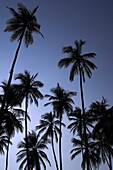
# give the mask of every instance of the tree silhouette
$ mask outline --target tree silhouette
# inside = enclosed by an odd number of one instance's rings
[[[51,167],[51,164],[46,153],[45,154],[44,149],[48,149],[47,145],[46,145],[45,141],[39,138],[39,134],[38,136],[35,131],[31,131],[33,132],[29,132],[28,137],[28,146],[26,146],[26,141],[25,137],[23,142],[22,140],[18,145],[18,148],[21,149],[17,154],[17,162],[21,161],[21,163],[19,167],[19,170],[22,170],[27,168],[28,167],[27,163],[28,165],[26,154],[27,147],[28,147],[29,163],[29,170],[33,170],[35,168],[37,170],[41,170],[41,163],[45,170],[46,170],[46,165],[45,161],[47,161]]]
[[[58,127],[60,123],[58,119],[57,120],[54,113],[53,115],[51,111],[50,113],[45,113],[47,114],[42,115],[42,120],[41,118],[40,123],[37,127],[36,125],[36,129],[40,130],[39,131],[39,134],[42,134],[43,132],[43,137],[45,140],[50,139],[53,153],[54,158],[56,167],[57,170],[59,170],[57,159],[54,146],[54,139],[55,137],[57,143],[58,141],[58,135],[60,135],[60,129]],[[65,126],[63,123],[61,124],[64,126]]]
[[[11,13],[12,14],[12,18],[7,21],[7,25],[4,31],[7,32],[12,32],[12,34],[10,40],[13,41],[17,40],[18,41],[18,45],[15,54],[10,71],[10,74],[8,79],[7,90],[4,95],[4,97],[1,110],[2,110],[0,117],[0,125],[2,121],[2,118],[4,110],[5,102],[8,91],[12,80],[14,69],[17,59],[18,55],[22,42],[23,38],[24,40],[25,46],[27,47],[32,44],[34,40],[33,39],[33,32],[38,33],[42,36],[43,36],[41,32],[40,31],[40,26],[37,21],[37,19],[35,15],[37,11],[38,7],[38,6],[32,10],[28,10],[23,4],[19,3],[18,4],[18,11],[16,11],[12,8],[11,7],[7,7]]]
[[[71,82],[72,81],[74,80],[74,76],[79,74],[80,82],[80,90],[81,96],[82,110],[84,116],[85,114],[84,97],[83,90],[83,82],[85,82],[85,73],[90,79],[92,75],[91,69],[92,70],[94,70],[96,67],[96,65],[88,59],[93,58],[94,58],[96,54],[94,53],[90,53],[82,54],[82,48],[85,43],[85,41],[81,40],[79,41],[75,41],[75,48],[71,47],[73,46],[64,47],[63,49],[63,53],[67,53],[68,55],[68,57],[61,59],[58,64],[59,68],[63,68],[62,67],[66,68],[70,65],[71,65],[71,69],[69,78]],[[88,144],[86,132],[86,124],[84,120],[84,129],[85,141],[85,145],[87,156],[87,170],[89,170],[89,157]]]
[[[23,95],[23,100],[25,97],[25,134],[26,142],[26,146],[28,145],[27,142],[28,144],[27,137],[27,133],[28,129],[27,124],[28,106],[29,100],[31,104],[32,103],[34,102],[36,105],[37,107],[38,105],[38,100],[43,98],[43,97],[42,93],[38,90],[39,87],[43,87],[43,83],[37,80],[36,79],[36,78],[38,74],[38,73],[34,75],[31,75],[30,72],[29,72],[25,70],[24,74],[22,73],[17,74],[15,77],[16,81],[17,79],[21,82],[16,85],[15,86],[17,91],[19,91],[18,94],[19,92],[22,97]],[[27,151],[27,157],[28,163],[29,161],[28,152],[28,148],[26,151]],[[29,170],[29,168],[28,166],[28,170]],[[29,163],[28,164],[29,167]]]
[[[59,152],[60,166],[60,170],[64,169],[63,168],[62,161],[62,144],[61,146],[62,138],[62,127],[61,129],[62,122],[61,124],[62,120],[63,114],[64,113],[70,114],[68,113],[72,112],[73,108],[72,104],[74,104],[74,102],[72,98],[72,97],[76,95],[76,92],[69,92],[65,90],[58,84],[57,83],[57,87],[51,89],[51,91],[53,95],[47,95],[45,96],[49,98],[49,102],[45,104],[45,106],[50,105],[54,106],[53,107],[53,111],[57,114],[56,115],[59,119],[60,122],[59,127],[60,131],[59,140]]]

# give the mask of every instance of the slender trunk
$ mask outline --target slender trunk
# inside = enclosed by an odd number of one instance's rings
[[[12,79],[14,71],[14,69],[17,59],[19,51],[21,46],[24,33],[24,31],[21,37],[17,48],[16,51],[12,64],[11,68],[9,74],[10,72],[8,80],[7,89],[5,93],[4,92],[4,97],[3,98],[1,110],[0,117],[0,126],[1,126],[3,118],[5,105],[6,100],[9,88],[11,84]]]
[[[25,108],[25,132],[26,146],[26,152],[27,160],[27,164],[28,170],[30,170],[29,161],[29,155],[28,148],[28,144],[27,131],[28,131],[27,124],[27,116],[28,102],[28,95],[26,95]]]
[[[10,142],[9,141],[7,146],[6,153],[6,163],[5,167],[6,165],[5,170],[8,170],[8,164],[9,152],[9,146]],[[10,139],[10,138],[9,137],[9,139]]]
[[[58,165],[58,164],[55,152],[54,146],[53,135],[52,136],[52,149],[55,162],[56,168],[58,170],[59,170]]]
[[[60,128],[58,129],[60,129],[59,142],[59,154],[60,166],[60,170],[64,169],[62,167],[62,146],[61,142],[63,142],[61,140],[62,136],[61,123],[62,119],[62,115],[60,115]]]
[[[86,130],[86,123],[84,117],[85,119],[85,113],[84,100],[83,89],[82,80],[81,69],[79,66],[80,76],[80,84],[81,98],[82,107],[83,117],[83,122],[84,130],[85,144],[86,160],[87,164],[87,170],[90,170],[90,166],[89,157],[88,142],[88,140]]]

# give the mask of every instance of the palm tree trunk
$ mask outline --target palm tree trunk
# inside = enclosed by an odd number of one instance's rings
[[[87,170],[90,170],[90,166],[89,168],[90,165],[89,156],[88,144],[88,140],[86,130],[86,123],[84,118],[85,118],[85,113],[84,100],[83,90],[82,79],[81,69],[79,66],[80,76],[80,86],[81,96],[82,110],[84,119],[83,117],[83,121],[84,131],[85,142],[85,146],[86,156],[87,166]]]
[[[64,170],[62,168],[62,146],[61,142],[63,142],[61,140],[62,136],[61,123],[62,119],[62,115],[60,115],[60,128],[58,129],[60,129],[59,142],[59,152],[60,166],[60,170]]]
[[[27,130],[28,132],[27,123],[27,116],[28,102],[28,95],[26,95],[25,108],[25,134],[26,144],[26,148],[27,162],[28,170],[30,170],[29,161],[29,155],[28,152],[29,154],[28,149],[28,143]]]
[[[6,153],[6,165],[5,170],[8,170],[8,164],[9,152],[9,146],[10,142],[9,141],[7,146]]]
[[[9,73],[10,73],[8,80],[7,87],[7,89],[5,93],[3,98],[1,110],[0,117],[0,127],[3,119],[4,111],[4,110],[6,99],[9,88],[11,84],[12,79],[14,71],[14,69],[17,59],[20,48],[22,43],[24,32],[23,33],[21,36],[18,46],[16,50],[15,56],[12,64],[11,69]]]
[[[54,146],[53,135],[52,136],[52,149],[55,162],[56,168],[58,170],[59,170],[58,165],[58,164],[55,152]]]

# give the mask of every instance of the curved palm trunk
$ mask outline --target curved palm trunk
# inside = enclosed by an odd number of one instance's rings
[[[90,170],[90,165],[89,156],[88,143],[87,135],[86,130],[86,123],[83,117],[84,134],[85,140],[85,145],[86,157],[87,161],[86,159],[87,163],[87,170]],[[83,89],[82,80],[81,69],[79,66],[80,76],[80,87],[81,95],[81,99],[82,107],[83,115],[85,118],[85,111],[84,102]]]
[[[60,170],[62,170],[62,143],[61,145],[62,139],[61,141],[62,136],[61,123],[62,119],[62,115],[60,115],[60,128],[58,129],[60,129],[59,142],[59,152],[60,166]]]
[[[7,146],[6,153],[6,163],[5,167],[6,165],[5,170],[8,170],[8,164],[9,152],[9,146],[10,142],[9,141]],[[10,139],[10,138],[9,137],[9,139]]]
[[[53,135],[52,136],[52,149],[55,162],[56,168],[58,170],[59,170],[58,165],[58,164],[55,152],[54,146]]]
[[[17,59],[18,55],[22,42],[24,34],[24,31],[23,34],[22,34],[17,48],[16,51],[13,61],[10,72],[9,71],[10,74],[8,79],[7,88],[7,89],[4,95],[1,109],[0,118],[0,126],[1,124],[3,119],[4,111],[5,104],[8,91],[11,84],[12,79],[14,71],[14,69]]]
[[[25,132],[26,146],[26,150],[27,160],[27,164],[28,170],[30,170],[29,161],[28,148],[28,143],[27,130],[28,132],[27,123],[27,116],[28,102],[28,95],[26,95],[25,108]]]

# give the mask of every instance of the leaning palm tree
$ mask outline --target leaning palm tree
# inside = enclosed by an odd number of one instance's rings
[[[35,168],[37,170],[41,170],[41,163],[44,168],[44,170],[46,170],[46,166],[45,161],[47,161],[51,167],[51,164],[46,153],[45,154],[44,149],[48,149],[47,144],[46,146],[45,140],[39,138],[39,134],[38,136],[35,131],[31,131],[33,132],[29,133],[28,138],[28,146],[26,146],[26,139],[23,140],[25,141],[21,141],[18,145],[18,148],[21,149],[17,154],[17,162],[21,161],[21,163],[19,167],[19,170],[23,170],[24,168],[24,170],[28,167],[27,163],[28,165],[26,154],[27,147],[28,147],[29,161],[29,170],[33,170]]]
[[[28,10],[23,4],[19,3],[18,4],[18,11],[16,11],[12,8],[11,7],[7,7],[11,13],[12,14],[12,18],[7,21],[7,25],[4,31],[7,32],[12,32],[11,39],[11,41],[15,41],[16,40],[18,41],[18,45],[15,54],[14,59],[12,63],[11,69],[10,70],[10,74],[8,80],[8,84],[6,93],[4,95],[4,99],[2,105],[2,110],[0,122],[1,124],[2,118],[2,114],[3,116],[5,102],[8,90],[12,80],[14,69],[17,59],[18,55],[23,39],[24,39],[25,46],[27,47],[32,44],[33,44],[33,33],[38,33],[42,36],[43,36],[41,32],[40,31],[40,26],[37,21],[37,19],[35,15],[37,11],[38,7],[38,6],[32,10]]]
[[[84,116],[85,114],[84,98],[83,89],[83,82],[85,82],[85,73],[90,79],[92,75],[92,74],[91,70],[94,70],[96,67],[96,65],[88,59],[93,58],[94,58],[96,54],[94,53],[90,53],[82,54],[82,48],[85,43],[85,41],[81,40],[79,41],[75,41],[75,46],[77,47],[73,48],[72,46],[64,47],[63,49],[63,53],[67,53],[68,55],[69,56],[65,58],[60,60],[58,64],[59,68],[63,68],[62,67],[66,68],[71,65],[72,66],[71,69],[69,78],[71,82],[72,81],[74,80],[74,76],[79,74],[80,82],[81,101],[82,105],[82,111]],[[84,122],[84,129],[85,141],[87,157],[87,170],[89,170],[89,162],[88,149],[88,145],[86,132],[86,128],[85,121]]]
[[[54,115],[51,111],[50,113],[45,113],[47,114],[42,115],[42,120],[41,118],[40,123],[37,127],[36,125],[36,129],[40,130],[39,131],[39,134],[43,134],[43,137],[46,141],[46,139],[50,139],[53,153],[54,158],[56,167],[57,170],[59,170],[58,165],[57,159],[54,146],[54,139],[55,137],[57,143],[58,141],[58,136],[60,133],[60,129],[58,128],[59,122],[59,121],[60,120],[56,119],[55,114]],[[64,126],[65,126],[63,123],[61,124]]]
[[[52,91],[53,95],[47,95],[45,96],[49,98],[49,102],[45,104],[45,106],[50,105],[54,106],[53,107],[53,111],[57,114],[56,115],[59,119],[60,122],[59,127],[60,131],[59,140],[59,151],[60,167],[59,165],[60,169],[61,170],[63,169],[62,160],[62,147],[61,143],[62,137],[62,129],[61,127],[62,123],[61,123],[62,121],[63,113],[67,113],[68,116],[71,111],[72,113],[73,107],[74,102],[72,98],[72,97],[76,95],[76,92],[69,92],[65,90],[58,84],[57,83],[57,87],[51,89],[51,93]]]
[[[34,75],[31,75],[30,72],[29,72],[25,70],[24,74],[22,73],[17,74],[15,77],[15,79],[20,81],[20,83],[16,84],[15,83],[15,87],[18,92],[23,98],[24,99],[25,97],[25,134],[26,142],[26,146],[28,145],[27,142],[28,144],[27,137],[27,130],[28,132],[27,123],[28,108],[28,104],[30,100],[30,103],[36,102],[35,103],[38,108],[38,100],[43,98],[43,96],[41,92],[40,92],[38,88],[43,86],[43,83],[37,80],[36,79],[36,78],[38,74],[38,73]],[[28,153],[28,149],[26,150],[27,152],[27,158],[29,162],[29,160]],[[29,170],[29,168],[28,166],[28,170]],[[29,167],[29,163],[28,164]]]

